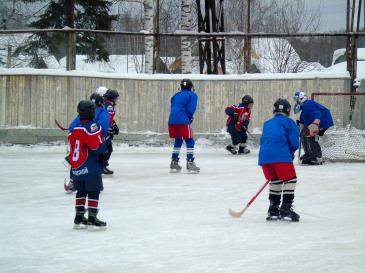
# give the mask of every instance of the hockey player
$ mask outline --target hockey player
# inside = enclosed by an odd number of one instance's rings
[[[262,134],[260,142],[259,159],[258,163],[261,165],[265,178],[270,181],[269,186],[269,198],[270,204],[266,220],[286,219],[287,218],[295,222],[299,221],[300,216],[293,210],[292,205],[294,198],[294,194],[297,180],[296,173],[293,163],[294,153],[299,148],[299,129],[295,122],[289,118],[291,107],[288,100],[279,98],[274,104],[274,117],[264,122]]]
[[[101,165],[99,161],[99,156],[103,154],[105,150],[105,146],[99,124],[94,122],[95,110],[95,104],[90,101],[80,101],[77,107],[80,119],[80,121],[73,129],[68,138],[70,149],[70,163],[74,182],[74,186],[77,191],[75,204],[76,214],[74,221],[74,229],[102,230],[106,230],[106,223],[97,218],[99,197],[100,193],[103,189],[103,184],[101,174]],[[84,218],[86,201],[88,209],[88,218]]]
[[[320,104],[312,100],[309,100],[305,92],[299,90],[294,93],[294,99],[296,103],[295,109],[295,113],[300,112],[300,117],[298,122],[301,126],[300,138],[303,145],[304,150],[305,154],[300,158],[302,164],[314,165],[318,165],[322,164],[322,151],[320,146],[318,142],[319,136],[323,136],[324,132],[330,127],[333,126],[333,120],[330,112],[327,108]]]
[[[175,139],[174,144],[170,169],[173,172],[179,172],[182,168],[179,164],[179,153],[184,140],[186,144],[187,154],[187,163],[186,167],[189,172],[199,173],[200,169],[194,162],[194,146],[195,142],[193,137],[193,133],[191,128],[191,124],[193,121],[194,114],[196,110],[198,98],[197,94],[193,91],[193,82],[189,79],[183,79],[180,84],[181,90],[175,94],[171,99],[171,107],[168,121],[169,137]]]
[[[228,115],[227,122],[227,132],[231,135],[232,144],[226,146],[226,149],[233,154],[247,154],[251,152],[247,147],[246,140],[247,142],[247,130],[250,120],[251,115],[251,111],[254,102],[252,96],[246,95],[242,98],[242,102],[235,105],[231,105],[225,109],[225,113]]]
[[[103,169],[103,174],[113,174],[114,172],[108,168],[109,164],[109,160],[111,155],[113,151],[113,145],[112,141],[114,137],[114,135],[118,135],[119,133],[119,129],[114,119],[115,115],[115,110],[116,102],[119,96],[119,94],[117,91],[108,89],[103,95],[104,99],[104,106],[109,115],[109,128],[108,135],[106,139],[106,143],[107,149],[104,156],[105,158]]]
[[[109,116],[108,112],[104,109],[104,101],[103,97],[96,93],[94,93],[90,96],[90,100],[94,103],[96,107],[95,116],[93,120],[100,125],[102,134],[104,140],[107,138],[109,130]],[[65,182],[64,187],[66,191],[66,192],[70,193],[74,191],[75,191],[73,184],[72,172],[70,172],[70,179],[68,183]],[[80,116],[77,116],[72,122],[69,126],[69,132],[72,133],[73,129],[79,124],[80,120]],[[65,160],[69,162],[69,157],[67,156]]]

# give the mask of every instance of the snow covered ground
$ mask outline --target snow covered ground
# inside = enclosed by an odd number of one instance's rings
[[[65,146],[37,146],[0,146],[1,169],[1,185],[0,198],[2,223],[0,241],[0,272],[13,273],[63,273],[67,272],[108,273],[239,273],[243,272],[298,273],[319,272],[342,273],[363,273],[365,268],[365,165],[361,163],[327,163],[322,166],[296,166],[298,175],[295,209],[301,216],[300,223],[284,222],[265,222],[268,205],[268,189],[264,191],[240,219],[232,219],[227,212],[229,207],[235,210],[241,209],[257,191],[265,181],[257,162],[257,150],[246,156],[231,156],[223,148],[198,146],[196,153],[196,162],[202,168],[199,175],[169,173],[170,147],[138,147],[118,146],[112,156],[111,167],[115,172],[114,176],[104,179],[105,190],[101,195],[100,218],[108,222],[108,230],[103,232],[76,231],[72,229],[74,213],[74,195],[64,194],[63,180],[68,174],[61,162],[65,154]]]

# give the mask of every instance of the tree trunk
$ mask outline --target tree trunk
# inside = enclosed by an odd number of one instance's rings
[[[145,73],[150,74],[154,73],[153,72],[153,58],[154,54],[153,50],[154,46],[154,40],[153,36],[145,36]],[[148,33],[153,33],[154,28],[153,23],[154,19],[153,14],[154,16],[154,1],[152,0],[145,0],[144,3],[144,30],[150,32]]]
[[[67,50],[66,69],[69,70],[75,70],[76,68],[76,33],[74,32],[68,32],[67,35]],[[66,26],[72,29],[74,28],[74,0],[66,0],[65,2],[65,6]]]
[[[183,74],[187,74],[191,73],[191,60],[192,62],[191,53],[191,43],[189,37],[185,36],[186,37],[181,37],[181,70]],[[191,0],[181,0],[181,30],[186,31],[190,31],[191,23]]]

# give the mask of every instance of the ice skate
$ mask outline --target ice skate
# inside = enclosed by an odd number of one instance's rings
[[[102,172],[102,174],[109,175],[111,175],[115,172],[111,170],[106,166],[104,166]]]
[[[237,154],[237,150],[231,145],[227,145],[226,148],[226,150],[230,152],[231,154],[236,155]]]
[[[77,211],[76,214],[74,221],[74,224],[73,229],[78,230],[82,229],[86,229],[87,227],[87,223],[88,221],[84,216],[85,211],[84,210],[82,211]]]
[[[238,152],[238,154],[249,154],[250,152],[250,150],[246,147],[248,146],[240,146]]]
[[[87,230],[90,231],[102,231],[106,230],[106,226],[107,226],[106,222],[102,221],[97,218],[97,212],[91,212],[89,209],[89,213],[87,221]]]
[[[270,205],[269,209],[268,210],[268,215],[266,219],[268,221],[278,220],[280,219],[280,215],[279,206],[275,205]]]
[[[188,160],[187,163],[187,170],[191,173],[198,173],[200,172],[200,168],[196,166],[195,162],[192,160]]]
[[[73,192],[77,190],[75,189],[74,188],[74,183],[72,178],[70,178],[67,182],[67,179],[65,179],[64,184],[64,188],[67,194],[71,194]]]
[[[317,158],[315,159],[305,158],[301,160],[301,164],[306,165],[321,165],[323,164],[322,160],[318,160]]]
[[[183,169],[182,168],[179,164],[178,161],[179,163],[179,158],[175,159],[172,159],[170,165],[170,172],[175,173],[175,172],[179,172]]]
[[[292,207],[291,204],[287,204],[283,203],[280,209],[280,218],[284,220],[290,220],[294,222],[298,222],[300,217],[300,215],[295,212]]]

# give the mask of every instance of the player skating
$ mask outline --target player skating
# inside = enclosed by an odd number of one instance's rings
[[[305,154],[300,158],[302,164],[314,165],[318,165],[322,164],[322,151],[320,146],[318,142],[319,136],[323,136],[325,131],[330,127],[334,125],[332,117],[330,112],[327,108],[320,104],[312,100],[308,99],[306,93],[302,91],[296,91],[294,95],[294,99],[296,103],[294,110],[295,114],[300,112],[300,117],[298,122],[301,126],[300,138],[303,145],[304,150]]]
[[[104,105],[104,100],[102,96],[96,93],[93,93],[90,97],[90,101],[91,101],[95,104],[96,108],[95,114],[94,121],[100,125],[102,134],[104,140],[107,139],[109,130],[109,113],[105,110]],[[64,183],[64,187],[67,193],[70,193],[74,191],[72,173],[70,170],[70,177],[69,181]],[[72,133],[73,129],[79,124],[80,120],[80,116],[78,115],[71,123],[69,126],[69,132]],[[69,164],[69,158],[67,155],[66,160]]]
[[[109,169],[109,162],[111,155],[113,151],[113,140],[114,136],[119,134],[119,128],[116,123],[114,118],[116,113],[115,110],[116,102],[119,96],[119,93],[115,90],[107,89],[105,93],[103,94],[104,102],[104,106],[109,115],[109,127],[108,134],[106,138],[106,143],[107,149],[104,156],[103,174],[107,174],[107,175],[115,173],[113,171]],[[99,94],[100,92],[100,87],[99,89]]]
[[[75,203],[76,215],[74,219],[74,229],[102,230],[106,230],[106,223],[97,218],[99,198],[100,193],[103,189],[103,184],[101,174],[101,165],[98,156],[103,154],[106,147],[103,141],[102,130],[98,123],[94,123],[95,111],[95,104],[90,101],[80,101],[77,108],[79,114],[80,120],[75,126],[68,138],[70,149],[69,158],[73,177],[74,187],[77,190]],[[86,206],[87,201],[88,218],[85,218]]]
[[[299,221],[300,216],[294,211],[292,206],[294,199],[294,194],[297,180],[296,173],[293,163],[294,154],[299,146],[299,129],[295,122],[289,118],[291,107],[288,101],[284,99],[278,99],[274,105],[274,117],[264,122],[260,144],[259,157],[259,165],[261,165],[265,178],[270,181],[269,186],[269,193],[270,207],[269,205],[267,220],[285,219],[289,219],[294,222]]]
[[[173,172],[179,172],[182,168],[179,164],[179,153],[184,140],[186,144],[187,154],[187,162],[186,167],[188,171],[197,173],[201,170],[196,165],[194,161],[194,146],[195,142],[193,136],[191,125],[197,105],[198,97],[193,88],[193,82],[189,79],[183,79],[180,84],[181,90],[175,94],[171,99],[171,106],[168,124],[170,138],[174,138],[174,144],[170,166],[170,170]]]
[[[251,152],[247,147],[246,140],[247,142],[247,130],[250,120],[251,114],[251,110],[254,102],[252,97],[246,94],[242,99],[241,103],[227,107],[224,112],[228,115],[227,122],[227,132],[231,135],[232,144],[225,147],[230,153],[235,154],[247,154]]]

